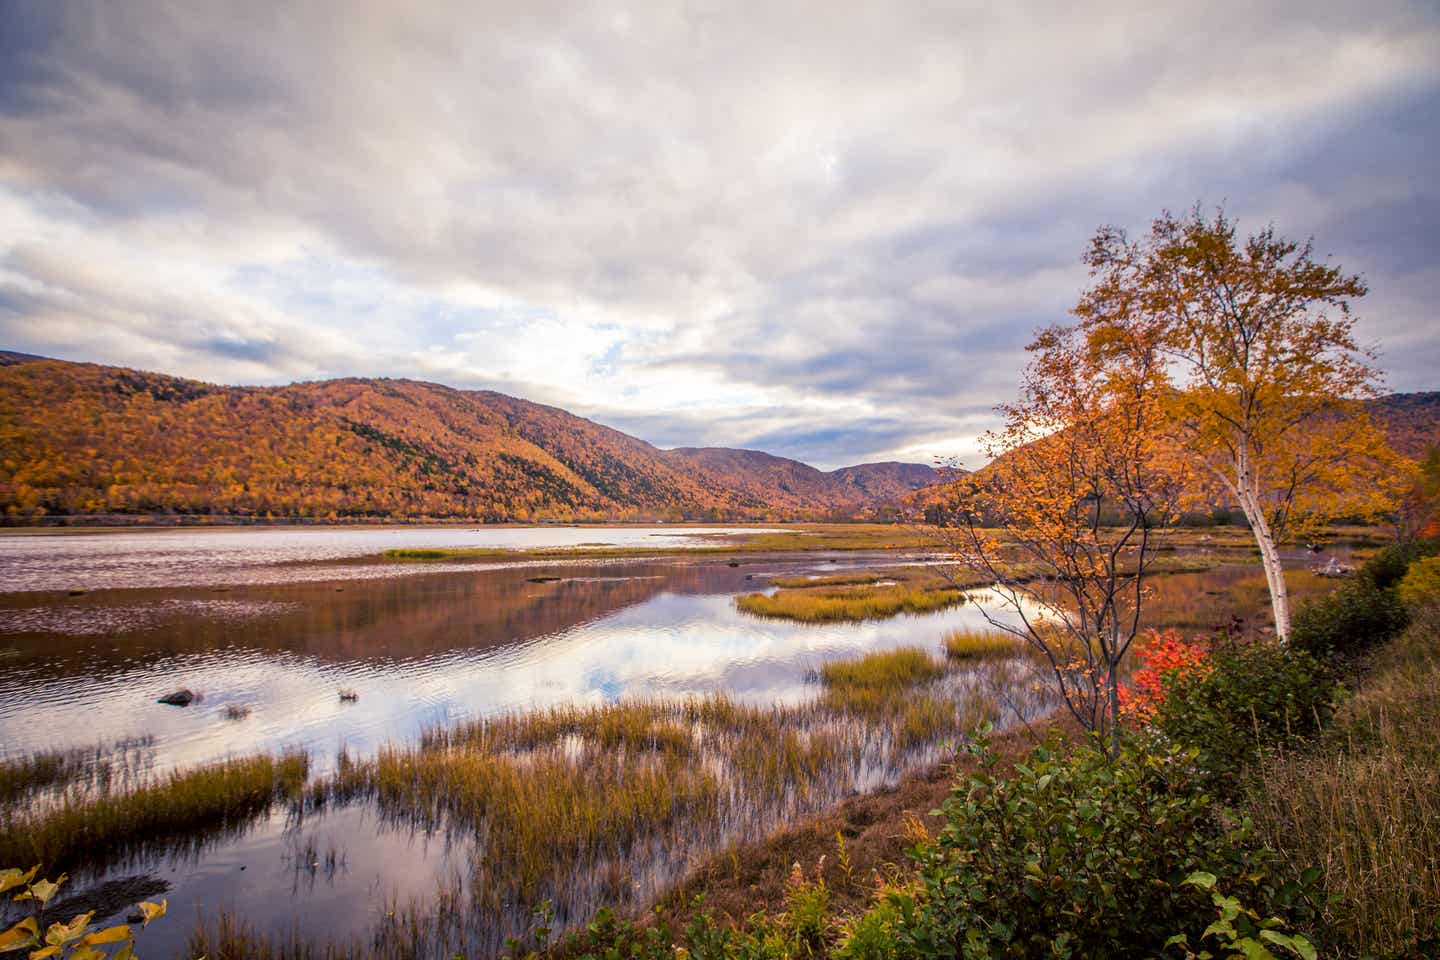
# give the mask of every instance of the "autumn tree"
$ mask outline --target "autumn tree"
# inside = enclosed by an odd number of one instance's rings
[[[1036,335],[1017,402],[999,407],[1006,423],[981,441],[993,462],[953,485],[941,528],[957,560],[992,584],[1003,613],[980,607],[993,626],[1016,637],[1036,651],[1048,677],[1073,716],[1086,729],[1109,736],[1112,750],[1119,751],[1117,669],[1139,632],[1148,571],[1157,557],[1157,537],[1173,521],[1184,480],[1183,467],[1169,453],[1158,425],[1164,414],[1152,355],[1109,351],[1102,357],[1091,351],[1076,327],[1052,327]]]
[[[1182,449],[1205,482],[1191,486],[1194,498],[1224,497],[1239,506],[1254,535],[1270,590],[1276,634],[1282,638],[1290,632],[1289,601],[1278,548],[1285,538],[1341,517],[1372,517],[1392,507],[1399,467],[1381,432],[1363,411],[1362,401],[1378,394],[1379,378],[1372,353],[1356,342],[1351,303],[1366,293],[1364,281],[1316,259],[1311,244],[1283,239],[1270,226],[1239,242],[1235,225],[1221,210],[1208,217],[1198,207],[1187,216],[1161,215],[1143,239],[1131,240],[1121,229],[1101,227],[1085,257],[1092,278],[1075,311],[1090,347],[1104,367],[1107,350],[1124,359],[1138,350],[1155,352],[1165,381],[1165,433]]]

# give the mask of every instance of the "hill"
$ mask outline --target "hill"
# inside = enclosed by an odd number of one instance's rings
[[[1440,446],[1440,391],[1393,394],[1368,402],[1366,406],[1373,417],[1384,425],[1389,442],[1396,451],[1412,459],[1421,457],[1429,447]]]
[[[826,474],[800,463],[749,451],[663,451],[633,437],[559,409],[488,391],[466,391],[410,380],[346,379],[261,388],[224,386],[120,368],[56,361],[7,352],[0,354],[0,508],[13,520],[51,514],[162,513],[340,519],[350,517],[460,517],[480,519],[758,519],[862,516],[934,479],[927,466],[899,464],[860,465]]]

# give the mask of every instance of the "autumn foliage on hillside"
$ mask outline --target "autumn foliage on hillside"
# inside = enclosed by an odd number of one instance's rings
[[[799,496],[758,486],[739,488],[675,455],[559,409],[496,394],[403,380],[332,380],[273,388],[229,387],[111,367],[26,358],[0,365],[0,508],[12,521],[54,514],[182,514],[331,519],[367,517],[461,517],[487,521],[547,519],[694,519],[860,516],[871,506],[864,498],[821,489]]]

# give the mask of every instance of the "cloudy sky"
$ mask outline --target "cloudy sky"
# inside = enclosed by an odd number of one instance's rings
[[[1063,318],[1085,281],[1078,255],[1102,222],[1140,230],[1161,210],[1224,203],[1245,230],[1271,221],[1370,281],[1358,330],[1379,348],[1393,390],[1440,389],[1440,8],[1432,2],[1158,3],[588,3],[512,2],[0,0],[0,348],[156,370],[228,383],[270,384],[347,375],[407,376],[502,391],[562,406],[660,444],[751,446],[829,467],[864,460],[969,455],[996,402],[1010,398],[1031,330]]]

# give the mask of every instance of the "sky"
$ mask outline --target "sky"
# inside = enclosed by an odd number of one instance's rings
[[[1356,333],[1379,350],[1390,390],[1440,390],[1440,4],[1432,2],[1114,3],[591,3],[511,2],[0,0],[0,349],[147,369],[223,383],[270,384],[344,376],[411,377],[549,402],[662,445],[753,447],[827,468],[876,459],[979,461],[977,439],[1015,389],[1033,330],[1065,319],[1087,280],[1079,255],[1103,223],[1141,232],[1161,211],[1223,205],[1244,232],[1271,223],[1369,282]]]

